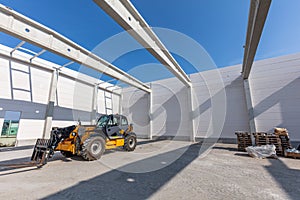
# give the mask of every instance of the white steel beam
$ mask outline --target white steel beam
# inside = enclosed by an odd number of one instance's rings
[[[248,79],[254,59],[256,52],[261,36],[264,26],[272,0],[251,0],[249,15],[248,20],[248,25],[247,29],[246,42],[244,52],[243,64],[242,69],[242,75],[244,79]]]
[[[46,50],[42,49],[44,50],[42,50],[34,55],[34,56],[29,59],[32,60],[37,57],[46,52]]]
[[[23,45],[25,44],[25,41],[21,41],[10,53],[11,54]]]
[[[71,61],[61,66],[61,68],[66,67],[74,63],[75,62]]]
[[[63,66],[57,68],[51,69],[48,68],[40,64],[33,62],[31,62],[25,59],[17,58],[13,56],[8,55],[2,52],[0,52],[0,57],[1,57],[8,60],[12,60],[12,61],[20,63],[25,65],[29,65],[32,67],[39,69],[48,70],[52,72],[58,70],[60,76],[63,76],[72,79],[76,79],[76,81],[78,81],[88,85],[93,85],[91,83],[81,79],[78,79],[78,77],[74,77],[67,73],[63,71],[59,71],[60,70]],[[109,90],[104,87],[98,86],[99,89],[105,91],[113,93],[115,95],[121,96],[120,95],[120,94],[116,92]]]
[[[191,81],[187,75],[182,69],[154,32],[131,3],[130,1],[126,0],[94,0],[94,2],[106,12],[110,16],[121,26],[126,30],[142,45],[157,59],[173,73],[182,83],[188,87],[192,86],[191,85]]]
[[[56,32],[8,8],[1,4],[0,5],[0,31],[1,31],[25,41],[31,43],[44,49],[64,57],[78,63],[86,66],[100,72],[126,83],[132,86],[140,89],[146,92],[151,92],[150,88],[145,84],[118,68],[94,54]]]

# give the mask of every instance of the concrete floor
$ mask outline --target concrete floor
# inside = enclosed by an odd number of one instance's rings
[[[13,169],[3,165],[12,163],[28,161],[33,149],[1,149],[0,154],[0,189],[1,199],[133,199],[286,199],[298,200],[300,193],[300,159],[281,158],[277,160],[273,159],[256,159],[249,157],[246,153],[236,151],[236,145],[228,144],[205,145],[197,143],[193,144],[186,142],[171,142],[166,140],[157,142],[147,141],[140,142],[135,152],[124,152],[120,150],[107,151],[99,161],[87,162],[78,157],[72,158],[65,158],[58,153],[41,170],[34,167]]]

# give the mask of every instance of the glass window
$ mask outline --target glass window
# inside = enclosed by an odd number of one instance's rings
[[[18,130],[19,126],[19,123],[21,112],[10,111],[6,111],[5,114],[3,125],[1,133],[1,137],[16,137],[17,135]]]
[[[118,116],[113,116],[113,126],[118,126],[120,123],[120,117]]]
[[[121,125],[124,126],[124,125],[128,125],[127,119],[123,117],[122,117],[121,121]]]

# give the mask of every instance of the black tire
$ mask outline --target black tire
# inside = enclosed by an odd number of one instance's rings
[[[99,136],[95,136],[93,137],[87,138],[84,142],[82,146],[82,157],[86,160],[91,161],[100,159],[105,150],[105,140],[103,137]]]
[[[126,135],[124,141],[124,147],[123,145],[124,150],[129,151],[134,151],[137,144],[137,138],[135,133],[130,133]]]
[[[62,155],[68,158],[69,158],[74,156],[75,155],[71,153],[73,152],[65,151],[60,151]]]

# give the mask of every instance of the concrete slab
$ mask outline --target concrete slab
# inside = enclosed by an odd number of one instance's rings
[[[219,144],[215,145],[175,141],[164,140],[155,142],[151,141],[141,141],[134,152],[124,152],[120,150],[107,151],[99,161],[87,162],[78,157],[70,158],[64,158],[60,153],[56,153],[46,166],[40,169],[34,167],[15,169],[8,169],[4,164],[29,161],[33,149],[20,149],[0,152],[0,189],[1,199],[294,199],[298,199],[300,192],[300,159],[281,158],[277,160],[273,159],[256,159],[249,157],[246,153],[236,151],[236,145],[228,144]],[[206,151],[211,146],[211,150]]]

